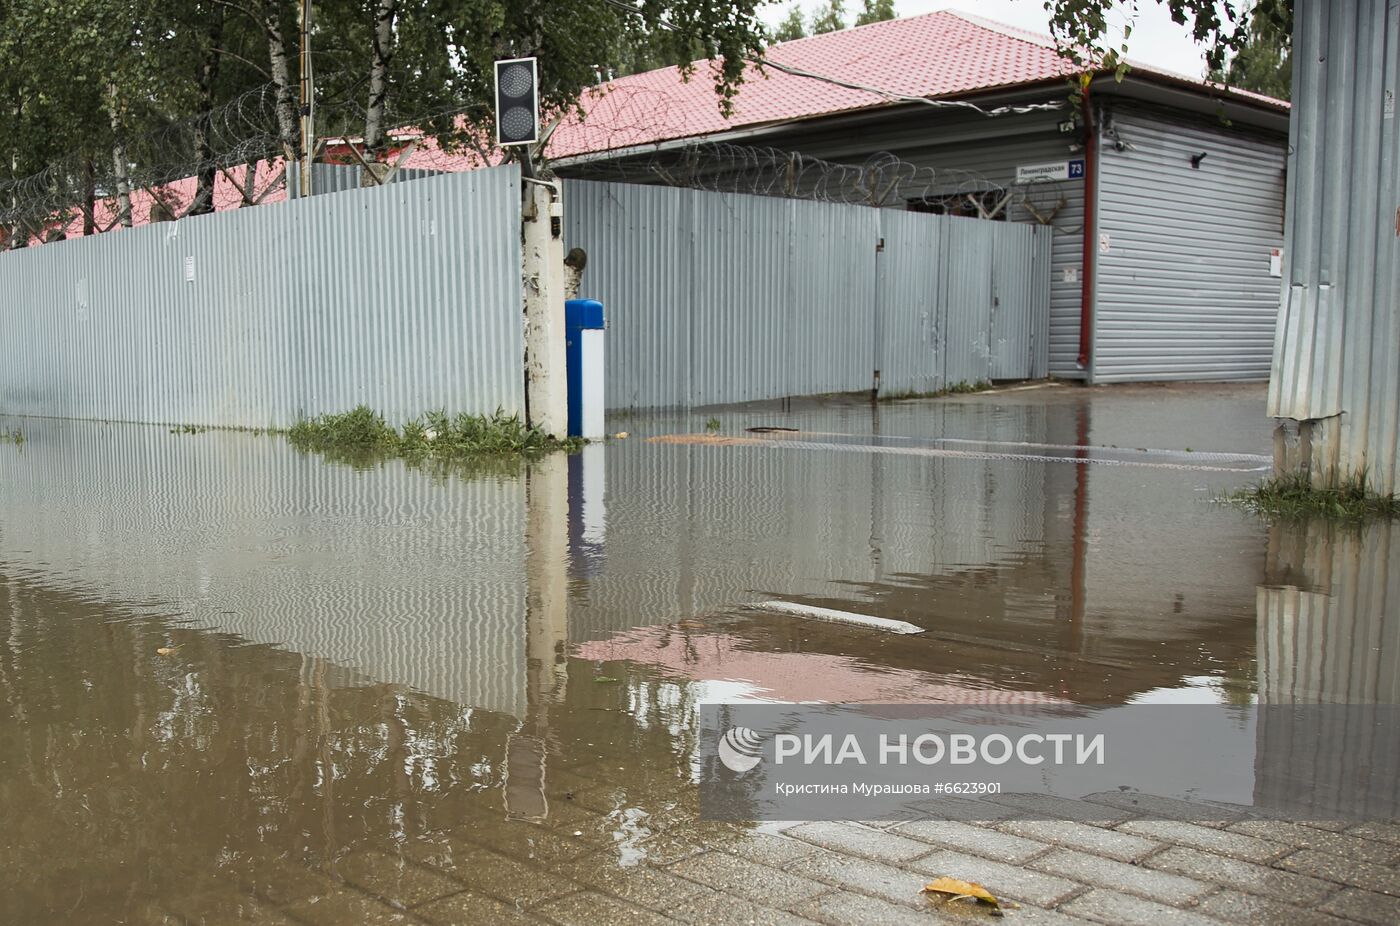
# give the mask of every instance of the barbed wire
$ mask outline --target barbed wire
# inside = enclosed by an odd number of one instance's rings
[[[566,176],[601,181],[654,184],[717,192],[759,195],[992,219],[1007,218],[1059,226],[1068,200],[1066,182],[1044,179],[1007,185],[970,170],[916,165],[888,152],[877,153],[859,163],[836,162],[780,148],[702,141],[671,150],[658,149],[626,158],[569,163],[560,169]]]
[[[782,197],[996,219],[1040,222],[1064,231],[1065,183],[1051,181],[1005,184],[975,171],[915,165],[886,151],[858,163],[837,162],[778,148],[700,141],[665,150],[655,138],[683,136],[697,128],[685,125],[684,109],[662,91],[625,92],[613,88],[588,98],[587,120],[572,110],[549,120],[547,149],[565,176]],[[192,213],[222,211],[279,201],[299,194],[297,167],[280,132],[278,88],[271,84],[249,91],[205,117],[176,121],[126,141],[119,153],[67,157],[30,176],[0,180],[0,249],[181,218]],[[384,148],[371,154],[351,131],[364,123],[364,106],[356,99],[317,108],[320,126],[345,133],[321,139],[311,177],[317,193],[491,166],[506,158],[486,132],[469,130],[465,110],[436,112],[415,119],[395,118]]]
[[[258,203],[280,182],[283,156],[277,117],[277,88],[271,84],[246,92],[208,115],[168,123],[150,131],[125,138],[107,151],[70,155],[31,175],[0,181],[0,231],[5,247],[109,229],[123,223],[129,210],[132,225],[179,217],[194,207],[201,174],[212,184],[212,193],[222,201],[202,204],[210,210],[240,202]]]

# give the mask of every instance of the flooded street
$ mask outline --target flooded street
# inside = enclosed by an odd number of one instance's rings
[[[629,437],[535,464],[438,473],[393,461],[364,471],[296,453],[279,437],[33,419],[0,421],[23,430],[23,445],[0,444],[0,793],[4,809],[0,922],[21,924],[861,922],[886,908],[928,921],[942,915],[894,895],[849,899],[884,875],[823,869],[822,838],[696,819],[697,705],[737,701],[913,703],[1400,702],[1399,539],[1391,526],[1270,525],[1216,500],[1266,474],[1272,445],[1262,385],[1037,389],[872,405],[843,400],[718,410],[715,435],[704,437],[710,413],[611,419]],[[1077,889],[1014,888],[1025,922],[1118,921],[1092,911],[1078,875],[1039,875]],[[926,632],[907,637],[753,608],[774,600],[910,622]],[[1270,922],[1270,891],[1229,888],[1245,899],[1230,920]],[[1355,850],[1379,870],[1400,859],[1400,842],[1376,834]],[[1205,917],[1217,892],[1193,897]]]

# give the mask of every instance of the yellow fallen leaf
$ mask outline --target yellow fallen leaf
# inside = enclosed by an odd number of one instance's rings
[[[997,898],[978,883],[945,877],[940,877],[924,886],[922,892],[944,895],[951,899],[973,899],[978,903],[987,905],[1000,913],[1001,905]]]
[[[156,650],[156,654],[160,656],[165,656],[173,654],[179,647],[161,647]]]

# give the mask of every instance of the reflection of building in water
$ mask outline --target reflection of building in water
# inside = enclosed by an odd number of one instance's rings
[[[1373,817],[1391,819],[1400,814],[1400,781],[1388,777],[1372,782],[1369,769],[1394,769],[1400,761],[1400,742],[1391,705],[1400,705],[1400,525],[1388,522],[1363,527],[1312,522],[1276,525],[1270,530],[1266,580],[1257,591],[1257,650],[1261,712],[1257,746],[1258,800],[1307,806],[1315,795],[1364,793],[1379,805],[1368,808]],[[1300,726],[1281,710],[1291,705],[1333,705],[1322,721]]]
[[[396,463],[361,471],[295,453],[279,438],[213,432],[179,436],[151,427],[26,421],[24,450],[0,460],[0,563],[52,586],[104,601],[151,604],[157,613],[169,614],[172,604],[189,623],[340,663],[379,681],[403,685],[459,703],[524,716],[526,703],[525,492],[516,472],[467,480],[451,476],[439,479]]]
[[[634,677],[613,685],[591,684],[591,668],[574,660],[568,686],[555,668],[549,728],[409,691],[400,685],[367,683],[318,659],[83,600],[7,574],[0,569],[0,744],[0,789],[11,817],[4,838],[5,878],[0,880],[0,920],[17,923],[291,922],[266,908],[290,904],[310,922],[368,922],[360,907],[340,907],[367,882],[376,895],[412,903],[433,868],[450,872],[459,884],[510,904],[546,880],[569,885],[586,863],[607,877],[626,852],[637,862],[649,851],[632,844],[693,816],[694,792],[688,782],[693,704],[676,687]],[[524,823],[511,818],[524,808],[510,745],[526,729],[543,738],[550,763],[548,779],[535,781],[535,800],[548,802],[548,819]]]
[[[1213,676],[1252,688],[1253,586],[1263,570],[1260,530],[1236,513],[1209,504],[1199,485],[1211,477],[1188,471],[1017,459],[976,459],[744,446],[662,445],[629,442],[609,447],[607,564],[596,580],[576,584],[569,631],[577,645],[591,644],[632,628],[657,627],[679,618],[705,618],[743,604],[775,597],[909,621],[929,629],[938,646],[907,637],[895,645],[862,635],[795,626],[788,617],[747,621],[744,644],[756,651],[802,650],[852,657],[871,669],[891,667],[929,674],[955,673],[979,685],[1091,701],[1117,702],[1194,677]],[[724,415],[726,434],[752,422],[798,425],[810,433],[866,435],[867,446],[947,446],[962,450],[1022,450],[1035,443],[1071,457],[1064,447],[1123,439],[1132,429],[1131,409],[1113,411],[1101,432],[1090,402],[1003,404],[987,402],[835,407],[809,413]],[[920,433],[1000,443],[981,445],[909,439]],[[792,689],[775,664],[769,691]],[[654,664],[667,666],[673,654],[657,651]],[[939,683],[930,677],[909,690]]]
[[[1271,528],[1265,582],[1258,590],[1259,699],[1267,703],[1365,703],[1400,704],[1400,527],[1386,522],[1361,528],[1322,523],[1296,524]]]
[[[1076,445],[1122,440],[1133,411],[1073,395],[1072,401],[828,404],[782,417],[780,422],[850,446],[841,453],[761,446],[708,447],[617,441],[569,459],[560,485],[541,502],[516,472],[440,478],[393,463],[361,472],[296,454],[278,439],[214,433],[174,437],[161,429],[35,422],[23,452],[4,457],[0,504],[13,514],[0,535],[0,558],[62,587],[106,600],[174,602],[196,624],[329,660],[378,679],[524,719],[537,686],[529,670],[561,616],[540,617],[527,599],[538,593],[529,523],[560,525],[567,564],[568,637],[578,645],[634,628],[718,615],[761,598],[781,597],[910,620],[934,631],[942,650],[832,641],[829,648],[871,666],[970,676],[975,687],[1108,702],[1248,664],[1253,634],[1252,587],[1261,567],[1254,531],[1234,514],[1194,503],[1200,473],[1010,458],[956,458],[870,452],[869,447],[945,446],[968,450],[1044,446],[1073,459]],[[797,630],[787,634],[771,621],[744,631],[765,647],[823,646]],[[725,412],[726,431],[774,421],[763,410]],[[681,419],[646,426],[686,429]]]

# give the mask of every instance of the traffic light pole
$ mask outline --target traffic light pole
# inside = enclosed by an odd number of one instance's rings
[[[562,193],[560,183],[522,176],[522,227],[525,328],[525,375],[527,422],[551,436],[561,440],[567,436],[567,386],[565,328],[565,274],[562,232]]]

